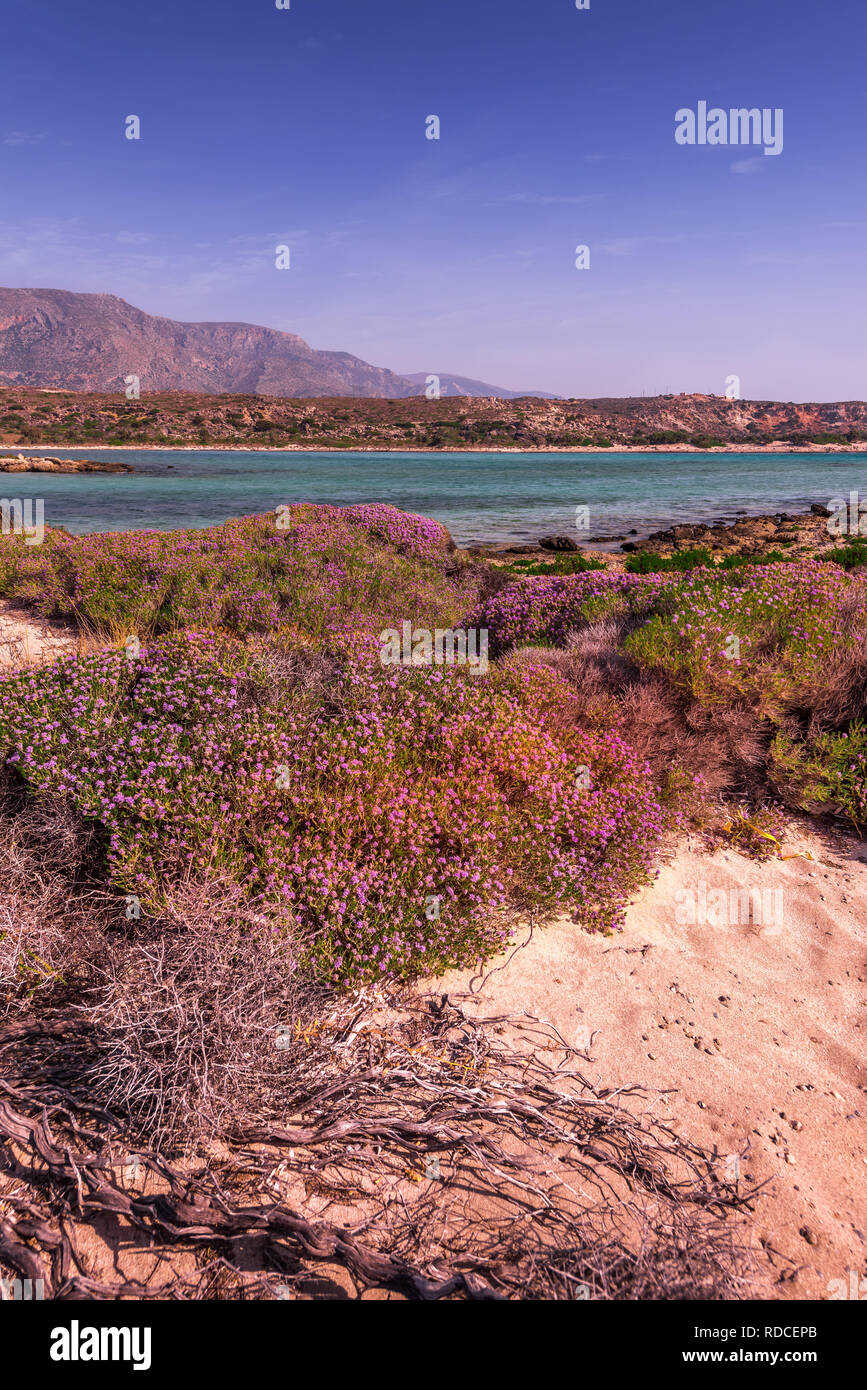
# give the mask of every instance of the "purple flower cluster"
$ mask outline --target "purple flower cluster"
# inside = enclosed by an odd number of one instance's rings
[[[498,655],[517,645],[539,644],[562,645],[570,632],[589,622],[620,613],[647,611],[660,589],[670,583],[670,575],[633,575],[620,572],[589,571],[572,575],[536,576],[520,579],[489,599],[464,620],[462,626],[487,628],[492,651]]]
[[[362,527],[370,536],[385,542],[400,552],[425,559],[438,559],[454,547],[446,528],[432,519],[403,512],[388,504],[359,504],[342,509],[342,516],[349,525]],[[339,509],[329,509],[335,512]]]
[[[227,873],[244,885],[253,904],[276,906],[310,966],[327,980],[355,983],[384,975],[404,977],[486,957],[508,940],[511,910],[569,908],[588,924],[608,930],[619,925],[625,897],[649,875],[663,820],[648,767],[639,764],[617,730],[586,732],[570,727],[568,687],[549,671],[535,669],[478,681],[457,668],[385,672],[372,657],[348,665],[336,679],[329,708],[290,688],[278,704],[255,697],[260,676],[248,650],[215,637],[190,635],[163,640],[133,660],[115,653],[71,659],[3,683],[0,748],[34,793],[67,794],[80,812],[107,827],[109,877],[119,890],[138,895],[145,910],[158,911],[171,882]]]

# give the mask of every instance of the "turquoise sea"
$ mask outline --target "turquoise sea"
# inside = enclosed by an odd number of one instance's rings
[[[236,516],[273,510],[280,503],[307,501],[344,505],[364,501],[384,502],[443,521],[459,545],[480,541],[519,542],[554,533],[575,536],[575,507],[589,507],[590,537],[635,532],[640,536],[679,521],[729,520],[740,514],[801,510],[855,490],[867,497],[867,453],[821,454],[586,453],[582,454],[519,453],[277,452],[60,449],[56,447],[19,452],[78,455],[99,460],[117,459],[131,464],[136,472],[126,475],[10,474],[0,484],[7,497],[43,498],[46,525],[64,526],[74,533],[102,530],[199,528]]]

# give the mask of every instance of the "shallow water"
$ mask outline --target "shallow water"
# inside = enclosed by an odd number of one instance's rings
[[[435,518],[446,525],[459,545],[480,541],[520,542],[557,532],[578,539],[637,531],[640,536],[682,520],[733,519],[736,513],[795,512],[856,490],[867,496],[867,453],[825,454],[581,453],[352,453],[60,449],[56,446],[14,452],[122,460],[134,466],[135,474],[11,474],[0,482],[6,497],[43,498],[46,525],[64,526],[73,532],[208,526],[230,517],[273,510],[278,504],[307,501],[344,505],[375,500]],[[576,533],[576,507],[589,507],[589,531]]]

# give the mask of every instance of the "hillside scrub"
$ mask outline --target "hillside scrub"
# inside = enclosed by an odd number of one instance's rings
[[[507,944],[517,918],[566,910],[587,927],[615,930],[632,893],[651,878],[666,831],[715,795],[776,796],[788,804],[864,822],[865,776],[863,752],[865,590],[858,578],[819,562],[644,574],[606,572],[511,577],[456,555],[444,527],[387,507],[296,507],[277,517],[247,518],[205,531],[72,537],[52,533],[37,556],[9,537],[0,548],[3,589],[123,644],[16,676],[0,684],[0,752],[9,775],[32,797],[64,800],[84,822],[101,828],[106,882],[152,917],[163,912],[179,884],[215,879],[233,884],[310,977],[329,985],[410,978],[489,957]],[[494,662],[485,677],[462,666],[382,666],[378,633],[407,620],[430,628],[459,622],[488,631]]]

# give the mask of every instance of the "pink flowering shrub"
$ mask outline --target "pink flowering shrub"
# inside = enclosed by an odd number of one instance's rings
[[[768,715],[795,703],[843,661],[867,636],[867,594],[863,584],[838,567],[811,560],[751,567],[725,572],[697,568],[668,588],[656,614],[624,641],[624,650],[643,666],[660,670],[704,703],[729,703],[741,697],[759,702]]]
[[[281,623],[319,638],[362,620],[371,631],[396,609],[404,616],[436,614],[451,622],[473,601],[472,566],[451,565],[451,578],[443,573],[453,547],[446,529],[430,519],[410,516],[384,504],[341,508],[300,504],[282,513],[236,519],[206,530],[98,533],[77,537],[50,530],[37,554],[17,536],[0,537],[0,593],[30,599],[42,614],[73,619],[81,628],[113,638],[134,633],[142,638],[186,629],[223,628],[239,635],[269,631]]]
[[[583,629],[605,617],[623,620],[619,650],[634,663],[633,692],[648,677],[663,677],[680,700],[727,712],[741,711],[744,747],[762,758],[770,787],[798,807],[844,815],[859,827],[867,823],[863,720],[867,717],[867,591],[862,580],[833,565],[807,560],[726,570],[704,567],[683,574],[639,575],[600,573],[522,579],[487,600],[467,621],[488,624],[492,649],[501,653],[518,646],[540,643],[563,647]],[[809,729],[798,727],[809,714]],[[629,739],[628,710],[624,736]]]
[[[570,909],[586,924],[609,930],[619,924],[627,894],[648,877],[663,821],[648,768],[639,764],[617,731],[570,728],[568,687],[542,669],[476,679],[457,668],[384,671],[375,659],[350,663],[336,672],[328,706],[301,688],[282,689],[277,703],[247,649],[212,636],[183,636],[164,640],[132,660],[113,652],[73,659],[5,681],[0,689],[0,747],[34,794],[66,794],[80,813],[105,825],[108,877],[119,890],[139,896],[144,911],[159,911],[168,884],[197,877],[228,876],[243,885],[254,905],[282,907],[285,926],[308,965],[326,980],[354,983],[384,976],[406,977],[489,956],[508,939],[512,911]]]
[[[402,553],[430,560],[439,559],[453,548],[448,532],[441,524],[429,518],[403,512],[389,504],[358,504],[342,509],[321,506],[295,509],[303,514],[306,509],[315,513],[317,517],[327,516],[330,521],[343,521],[353,527],[361,527],[373,538],[381,540]]]
[[[592,572],[572,576],[532,577],[513,583],[478,607],[465,623],[488,627],[492,652],[502,653],[516,646],[536,644],[564,645],[571,634],[605,617],[639,619],[624,638],[623,651],[642,667],[663,672],[687,692],[706,702],[728,702],[746,695],[761,701],[770,711],[792,701],[863,643],[867,632],[867,593],[862,582],[836,566],[805,560],[725,571],[701,567],[685,574],[644,575]]]
[[[465,620],[464,625],[488,629],[491,653],[500,654],[516,646],[540,644],[563,645],[569,633],[590,622],[649,610],[660,590],[670,581],[668,576],[640,576],[617,572],[592,571],[571,575],[535,576],[516,581],[483,603]]]

